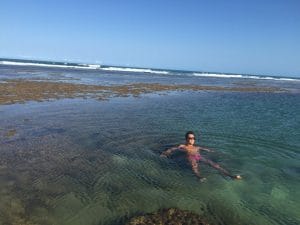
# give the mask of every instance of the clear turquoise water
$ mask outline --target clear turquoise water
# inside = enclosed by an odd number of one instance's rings
[[[63,100],[52,102],[1,106],[1,127],[2,131],[15,127],[17,132],[15,136],[8,138],[1,138],[1,155],[0,182],[1,188],[0,221],[15,220],[19,219],[39,224],[112,224],[124,217],[141,212],[152,212],[163,207],[175,207],[192,210],[206,216],[218,224],[298,224],[300,220],[299,215],[299,145],[299,112],[300,106],[299,95],[285,94],[231,93],[204,92],[201,93],[185,92],[162,96],[156,95],[147,95],[140,98],[116,98],[106,102],[90,100]],[[187,167],[171,159],[161,159],[158,154],[167,147],[183,142],[185,130],[195,130],[200,144],[213,148],[217,152],[206,155],[232,172],[241,174],[245,178],[240,181],[228,180],[210,168],[203,166],[201,171],[208,179],[206,183],[199,183]]]

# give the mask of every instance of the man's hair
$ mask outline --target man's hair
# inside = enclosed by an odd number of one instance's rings
[[[195,133],[192,131],[188,131],[187,133],[186,131],[185,138],[187,140],[189,135],[191,134],[194,135],[195,138]]]

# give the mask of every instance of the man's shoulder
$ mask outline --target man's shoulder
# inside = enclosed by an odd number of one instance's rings
[[[186,145],[182,144],[181,143],[178,147],[178,148],[185,149],[186,149]]]

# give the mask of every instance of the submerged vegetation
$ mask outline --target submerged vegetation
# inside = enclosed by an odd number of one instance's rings
[[[114,97],[125,97],[132,96],[137,97],[142,94],[171,91],[226,91],[249,92],[287,92],[283,89],[274,87],[257,87],[253,86],[229,87],[212,86],[190,85],[169,85],[157,83],[136,83],[120,85],[100,86],[102,85],[89,85],[69,83],[42,81],[19,79],[9,80],[0,83],[0,104],[6,104],[23,103],[29,101],[42,101],[54,99],[69,98],[92,98],[100,100],[105,100]]]

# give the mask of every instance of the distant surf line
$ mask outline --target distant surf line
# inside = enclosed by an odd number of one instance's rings
[[[127,67],[117,66],[113,66],[94,64],[87,64],[73,63],[61,62],[43,61],[33,60],[11,59],[0,59],[0,65],[23,66],[27,66],[48,67],[57,68],[78,69],[101,70],[105,71],[118,72],[145,73],[161,75],[183,75],[199,77],[214,78],[219,78],[254,79],[264,80],[285,81],[295,81],[299,83],[300,79],[295,78],[267,76],[259,75],[230,74],[224,73],[195,72],[190,71],[172,70],[163,70],[148,68]]]
[[[257,79],[270,80],[287,81],[300,81],[300,79],[294,78],[275,77],[267,76],[248,75],[232,74],[226,74],[208,73],[193,73],[194,76],[203,77],[220,78],[234,78],[251,79]]]

